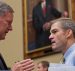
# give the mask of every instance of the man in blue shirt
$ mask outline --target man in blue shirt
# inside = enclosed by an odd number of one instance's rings
[[[71,46],[66,52],[64,55],[65,60],[65,64],[67,64],[75,66],[75,43],[72,45]]]
[[[54,21],[50,22],[51,26],[51,31],[50,29],[51,36],[50,34],[49,38],[51,41],[52,45],[52,49],[55,51],[61,51],[64,55],[64,60],[65,58],[64,64],[75,66],[75,22],[69,18],[62,18],[58,19]]]

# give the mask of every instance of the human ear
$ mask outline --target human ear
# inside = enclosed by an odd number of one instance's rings
[[[66,38],[68,38],[72,36],[73,34],[72,30],[70,29],[69,28],[66,32]]]

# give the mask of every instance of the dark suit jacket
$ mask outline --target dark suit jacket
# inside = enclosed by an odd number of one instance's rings
[[[52,7],[52,5],[48,2],[46,2],[46,14],[44,17],[41,5],[41,3],[40,3],[33,8],[33,16],[32,14],[33,22],[33,26],[36,31],[36,46],[39,47],[50,44],[50,41],[48,37],[49,37],[50,33],[47,31],[43,31],[42,27],[43,29],[43,24],[45,24],[47,22],[55,19],[61,17],[61,13],[59,11]]]
[[[0,70],[5,70],[3,71],[8,70],[9,70],[1,54],[0,55]]]

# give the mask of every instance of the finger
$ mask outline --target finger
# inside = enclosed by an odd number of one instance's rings
[[[34,68],[34,64],[32,62],[32,64],[22,67],[22,70],[33,70]]]
[[[23,66],[25,66],[33,63],[33,60],[28,60],[30,61],[21,62],[19,63]]]
[[[27,61],[31,61],[31,59],[27,59],[20,61],[21,65],[23,63],[29,62]]]

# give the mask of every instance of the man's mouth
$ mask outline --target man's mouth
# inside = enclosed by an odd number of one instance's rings
[[[56,41],[51,41],[52,44],[56,43],[54,42]]]

